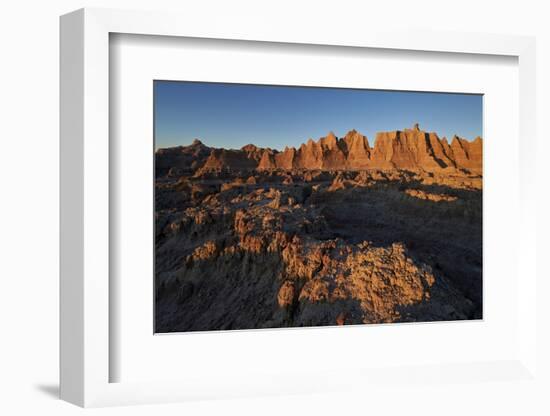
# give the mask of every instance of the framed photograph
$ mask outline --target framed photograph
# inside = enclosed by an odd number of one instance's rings
[[[483,319],[482,274],[482,94],[411,92],[360,89],[156,80],[154,84],[155,172],[155,333],[162,333],[405,322],[426,322]],[[411,124],[416,119],[432,123],[453,139],[423,130],[417,122],[409,128],[380,131],[382,126]],[[337,126],[338,136],[332,131],[314,141],[329,126]],[[194,136],[214,143],[213,148]],[[309,137],[300,144],[294,137]]]
[[[330,33],[314,27],[282,30],[275,25],[219,25],[208,29],[188,16],[85,8],[61,17],[61,398],[84,407],[268,395],[381,389],[399,379],[397,390],[413,383],[536,382],[535,224],[533,195],[535,90],[535,44],[532,38],[501,35],[385,31],[352,28]]]

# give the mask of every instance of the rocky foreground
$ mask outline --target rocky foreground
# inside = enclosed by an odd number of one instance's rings
[[[356,132],[347,133],[355,139],[320,139],[316,166],[304,167],[313,160],[307,150],[295,151],[291,168],[264,163],[268,156],[288,153],[248,146],[240,150],[211,149],[197,141],[190,146],[158,150],[156,156],[156,332],[189,331],[474,319],[482,317],[482,188],[480,140],[462,143],[463,155],[443,149],[441,154],[434,150],[436,135],[421,132],[416,128],[388,134],[371,149],[366,138],[361,139],[369,153],[363,158]],[[373,167],[377,162],[383,146],[386,150],[384,167]]]

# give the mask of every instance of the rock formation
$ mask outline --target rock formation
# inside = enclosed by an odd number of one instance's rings
[[[157,153],[157,169],[163,169],[167,166],[187,167],[191,164],[187,156],[197,151],[201,152],[202,157],[196,159],[195,168],[200,167],[202,171],[217,170],[292,170],[296,169],[309,170],[355,170],[378,169],[382,170],[401,169],[420,169],[431,172],[464,170],[475,173],[482,173],[482,140],[479,136],[473,142],[454,136],[449,146],[446,138],[440,139],[436,133],[421,131],[417,123],[413,128],[386,132],[377,133],[372,149],[367,138],[355,130],[350,131],[342,138],[338,138],[331,132],[317,141],[309,140],[297,148],[287,147],[282,151],[259,148],[250,144],[239,150],[211,149],[207,158],[203,157],[208,151],[199,146],[205,146],[198,142],[191,145],[193,151],[184,148],[160,149]],[[177,163],[173,161],[178,157],[182,160]]]
[[[213,149],[206,146],[199,140],[195,139],[190,146],[180,146],[169,148],[162,148],[157,150],[155,154],[155,163],[156,177],[166,175],[172,168],[172,173],[175,177],[179,174],[188,173],[202,167]]]
[[[360,169],[370,164],[372,150],[369,145],[367,137],[362,135],[355,130],[352,130],[346,134],[342,140],[345,146],[345,153],[347,154],[346,165],[349,169]]]
[[[158,150],[156,154],[157,179],[155,185],[155,325],[158,332],[190,331],[474,319],[482,318],[482,138],[470,142],[455,136],[451,141],[423,131],[416,125],[411,129],[378,133],[372,147],[365,136],[353,129],[340,139],[334,134],[280,151],[247,145],[237,150],[208,148],[197,140],[189,146]]]

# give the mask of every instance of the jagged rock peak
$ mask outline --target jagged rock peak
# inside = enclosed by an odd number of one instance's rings
[[[462,146],[463,142],[464,144],[464,139],[455,134],[453,134],[453,137],[451,141],[451,147],[454,143],[455,146],[458,145]]]
[[[250,143],[242,147],[241,150],[248,152],[250,152],[258,150],[259,148],[253,144]]]
[[[358,137],[362,137],[360,138],[366,137],[355,129],[351,129],[353,130],[348,131],[344,137],[344,139],[349,138]]]
[[[265,170],[280,169],[284,170],[299,169],[311,170],[420,169],[431,171],[462,169],[482,173],[482,138],[478,137],[472,142],[454,135],[450,144],[446,138],[439,138],[436,133],[425,133],[417,123],[412,127],[399,130],[378,132],[371,147],[367,138],[355,129],[350,130],[340,139],[332,132],[316,141],[309,139],[297,148],[288,146],[282,151],[259,147],[251,143],[238,150],[217,149],[204,146],[197,138],[191,146],[161,150],[157,150],[157,165],[160,175],[172,168],[197,170],[200,166],[205,169],[252,169]]]
[[[326,137],[322,138],[321,137],[320,143],[330,149],[337,147],[338,141],[338,140],[335,134],[332,131],[328,133]]]
[[[200,146],[204,144],[198,139],[194,139],[191,145],[194,146]]]
[[[351,153],[359,151],[364,152],[366,148],[367,150],[370,149],[367,137],[358,132],[357,130],[353,129],[346,134],[342,140],[345,146],[347,153]]]
[[[367,137],[361,134],[361,133],[354,129],[348,131],[344,137],[343,140],[347,143],[349,143],[355,140],[360,139],[365,140],[366,138]]]

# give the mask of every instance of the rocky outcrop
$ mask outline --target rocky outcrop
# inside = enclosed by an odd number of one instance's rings
[[[417,128],[412,129],[408,129],[386,133],[379,133],[376,138],[374,152],[371,165],[373,168],[386,169],[416,169],[420,168],[429,171],[437,171],[458,166],[445,154],[443,146],[439,139],[435,133],[428,133],[421,131]]]
[[[346,161],[346,166],[351,169],[360,169],[370,164],[371,154],[372,150],[369,145],[367,137],[362,135],[355,130],[352,130],[346,134],[342,140],[345,146],[347,156]]]
[[[155,166],[156,176],[163,176],[167,174],[172,170],[172,176],[178,176],[182,174],[192,172],[203,166],[211,152],[212,148],[205,146],[200,140],[196,139],[188,146],[182,146],[158,149],[155,154]]]
[[[423,170],[430,172],[439,172],[466,171],[476,173],[482,173],[482,140],[479,136],[473,142],[454,136],[450,145],[446,138],[440,139],[436,133],[422,131],[417,123],[413,128],[380,133],[376,135],[373,148],[366,137],[355,130],[349,131],[343,138],[339,138],[332,132],[316,141],[311,139],[297,148],[288,146],[282,151],[260,148],[252,144],[246,145],[241,150],[211,149],[195,143],[191,146],[168,149],[160,149],[157,153],[157,166],[166,173],[172,167],[177,169],[174,174],[181,171],[180,167],[185,166],[187,170],[200,168],[201,173],[217,170],[257,170],[261,171],[278,170],[367,170],[371,169],[390,170],[394,169]],[[201,157],[195,157],[195,162],[190,162],[190,157],[198,152]]]
[[[471,143],[463,139],[455,138],[450,146],[445,139],[439,139],[436,133],[430,133],[420,130],[417,124],[411,129],[377,133],[373,149],[369,144],[368,139],[353,129],[339,140],[332,132],[315,142],[311,139],[297,149],[293,148],[287,148],[273,157],[269,155],[258,165],[258,169],[262,169],[351,170],[380,169],[384,170],[399,169],[420,169],[433,172],[438,171],[467,170],[480,173],[482,168],[482,139],[478,138]]]
[[[256,168],[258,164],[258,160],[254,157],[259,155],[255,152],[250,153],[244,150],[213,149],[201,169],[204,170],[226,169],[231,170],[251,170]]]
[[[271,149],[266,149],[260,148],[252,144],[248,144],[248,145],[243,146],[240,150],[245,153],[245,154],[248,160],[249,159],[254,160],[257,164],[261,159],[262,157],[264,152]]]

